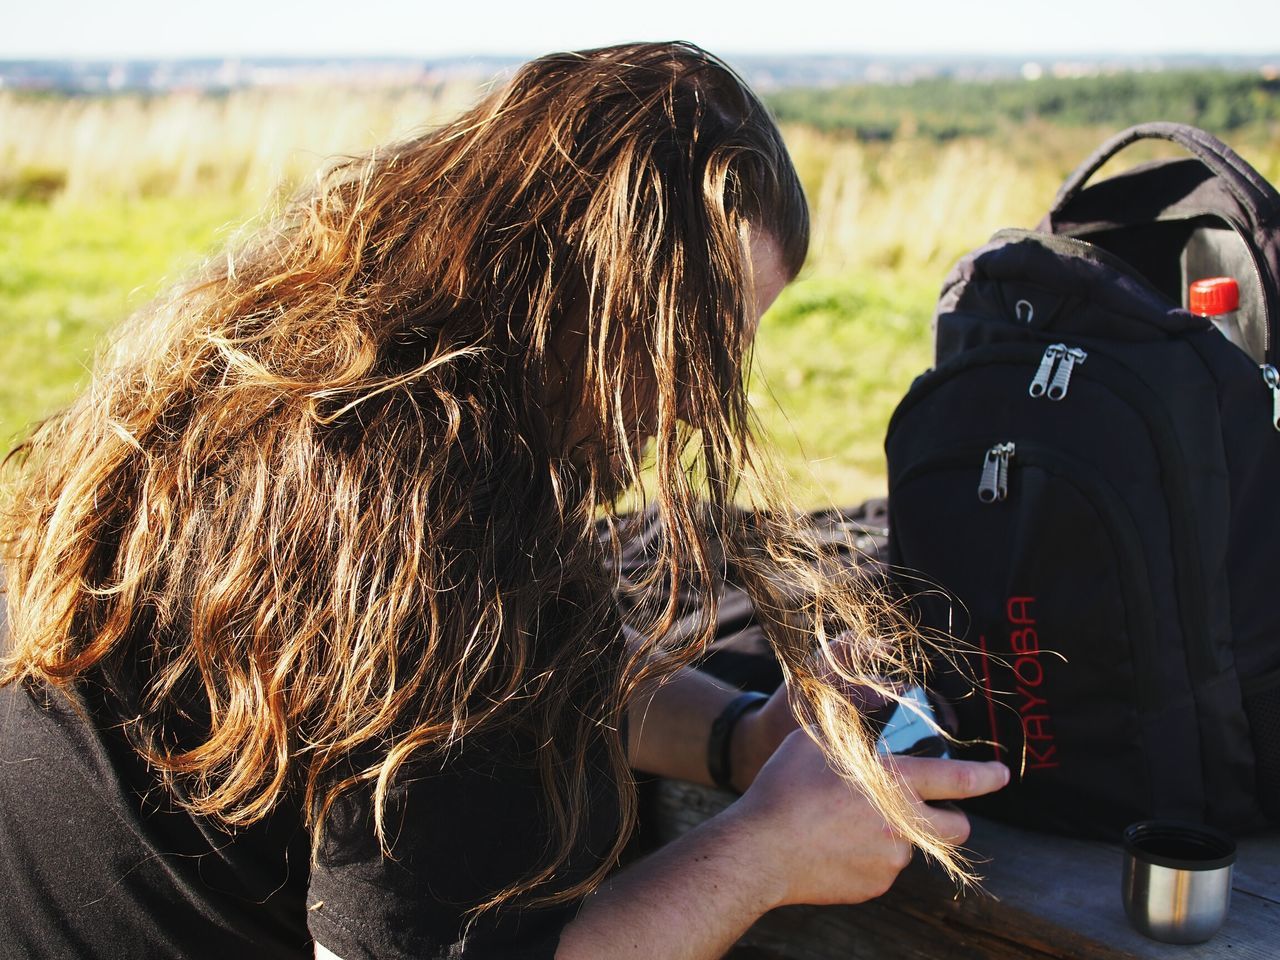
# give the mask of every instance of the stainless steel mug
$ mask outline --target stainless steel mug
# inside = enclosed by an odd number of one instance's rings
[[[1130,922],[1144,935],[1163,942],[1182,944],[1198,943],[1209,939],[1220,928],[1227,914],[1231,894],[1233,866],[1236,859],[1236,844],[1227,834],[1209,827],[1169,820],[1152,820],[1133,824],[1124,831],[1123,903]]]

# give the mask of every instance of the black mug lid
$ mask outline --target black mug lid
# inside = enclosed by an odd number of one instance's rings
[[[1201,871],[1219,869],[1234,864],[1237,857],[1236,842],[1223,831],[1205,825],[1173,820],[1152,820],[1135,823],[1125,829],[1123,836],[1125,851],[1139,861],[1172,869]]]

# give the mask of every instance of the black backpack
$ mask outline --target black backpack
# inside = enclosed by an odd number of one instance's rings
[[[1037,231],[1005,230],[961,261],[944,286],[936,316],[936,366],[917,379],[891,419],[887,439],[891,562],[924,627],[958,638],[958,656],[941,662],[932,687],[955,710],[963,757],[1006,760],[1014,770],[1010,788],[973,805],[981,813],[1030,826],[1115,839],[1125,824],[1152,816],[1207,822],[1241,833],[1280,818],[1280,582],[1272,583],[1280,537],[1280,195],[1225,144],[1195,128],[1156,122],[1129,129],[1104,145],[1069,178]],[[1240,348],[1183,306],[1189,281],[1212,275],[1234,276],[1240,285]],[[1102,163],[1136,140],[1171,139],[1194,158],[1153,162],[1086,187]]]

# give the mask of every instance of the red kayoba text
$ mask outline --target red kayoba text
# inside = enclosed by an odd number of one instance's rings
[[[1033,607],[1037,598],[1030,596],[1008,597],[1006,607],[1017,705],[1024,733],[1026,748],[1026,766],[1028,770],[1051,769],[1058,767],[1057,753],[1049,702],[1042,690],[1045,676]]]

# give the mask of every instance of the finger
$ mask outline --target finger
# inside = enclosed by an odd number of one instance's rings
[[[847,692],[859,712],[865,715],[881,712],[895,703],[886,693],[860,683]]]
[[[952,843],[961,844],[968,840],[970,833],[970,822],[966,815],[958,810],[952,808],[936,807],[925,804],[922,811],[929,822],[932,830],[939,839]]]
[[[1008,783],[1010,772],[1004,764],[997,762],[979,762],[903,756],[893,757],[899,773],[917,796],[924,800],[949,800],[980,796],[998,790]]]

